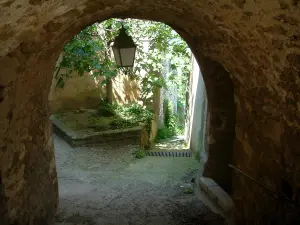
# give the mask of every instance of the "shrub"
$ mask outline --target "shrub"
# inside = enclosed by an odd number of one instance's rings
[[[98,114],[101,116],[108,117],[117,115],[116,114],[115,110],[116,106],[115,105],[106,103],[103,102],[98,109]]]
[[[194,188],[192,187],[188,187],[190,188],[186,188],[184,191],[185,194],[193,194],[194,192]]]
[[[201,159],[200,151],[197,151],[195,155],[195,158],[199,163]]]
[[[182,134],[184,128],[179,126],[178,118],[175,115],[174,116],[172,103],[167,100],[165,100],[164,103],[164,121],[165,127],[160,129],[158,129],[157,139],[164,139],[172,137],[178,134]]]
[[[98,110],[98,115],[100,116],[109,117],[113,116],[117,119],[114,120],[112,125],[119,126],[119,125],[123,127],[124,126],[137,125],[141,123],[147,123],[153,119],[153,113],[149,110],[142,106],[137,103],[130,104],[124,105],[120,105],[116,103],[110,104],[104,103],[106,102],[101,102],[101,104]]]
[[[137,149],[135,153],[137,159],[140,159],[145,157],[146,155],[145,156],[145,151],[141,149]]]
[[[158,129],[157,137],[155,137],[159,140],[166,139],[171,137],[174,136],[172,132],[171,132],[169,128],[165,127],[164,128]]]

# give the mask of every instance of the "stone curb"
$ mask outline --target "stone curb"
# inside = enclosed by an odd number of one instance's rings
[[[59,120],[53,116],[51,116],[50,119],[51,120],[54,132],[62,138],[69,144],[73,147],[82,146],[84,146],[88,144],[94,144],[99,143],[96,141],[92,141],[92,143],[90,143],[91,140],[96,139],[101,139],[102,137],[110,135],[111,136],[118,136],[124,133],[141,131],[142,127],[140,126],[129,128],[117,130],[102,131],[96,132],[93,133],[88,135],[84,134],[81,134],[74,131],[68,127],[63,123]]]
[[[136,127],[121,129],[115,130],[101,131],[92,133],[94,134],[87,135],[79,134],[72,130],[66,126],[59,120],[53,117],[52,116],[51,120],[54,125],[65,133],[73,139],[83,139],[100,135],[109,134],[117,134],[126,132],[131,131],[138,131],[142,129],[142,126],[136,126]]]
[[[234,203],[231,197],[212,179],[207,177],[201,177],[197,179],[196,180],[196,184],[208,197],[222,212],[222,213],[225,217],[230,225],[234,225]]]

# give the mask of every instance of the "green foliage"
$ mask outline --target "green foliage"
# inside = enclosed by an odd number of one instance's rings
[[[154,74],[150,72],[147,75],[141,79],[141,97],[145,102],[149,94],[153,93],[155,87],[163,88],[167,88],[165,81],[162,77],[159,76],[159,77]]]
[[[57,87],[63,88],[66,80],[71,79],[73,72],[81,76],[85,73],[91,73],[93,77],[102,76],[106,78],[103,83],[103,84],[109,79],[117,75],[118,69],[114,61],[111,60],[110,53],[107,40],[105,34],[103,35],[100,34],[100,30],[101,30],[97,24],[95,24],[86,28],[79,33],[67,44],[65,46],[62,52],[62,57],[58,67],[56,69],[55,77],[57,81],[56,86]]]
[[[117,119],[112,122],[113,125],[122,127],[131,126],[136,126],[140,124],[144,124],[149,122],[147,121],[152,121],[153,117],[153,113],[149,110],[142,106],[136,103],[129,104],[125,105],[120,105],[116,103],[111,104],[103,103],[102,103],[98,110],[98,115],[101,116],[115,116],[116,118]]]
[[[189,187],[185,189],[184,192],[186,194],[193,194],[194,192],[194,188],[193,187]]]
[[[152,120],[153,118],[153,112],[152,112],[145,107],[140,105],[136,103],[132,103],[134,104],[121,105],[115,104],[116,109],[115,107],[116,114],[123,118],[125,118],[132,121],[136,121],[138,123],[143,123],[149,120]]]
[[[166,127],[170,130],[170,132],[174,135],[176,134],[177,122],[176,118],[173,112],[173,107],[171,102],[167,101],[165,101],[164,104],[166,107],[164,118],[164,122]]]
[[[136,41],[138,43],[135,69],[133,73],[139,72],[143,69],[146,73],[141,80],[142,90],[142,99],[146,99],[149,94],[152,93],[155,87],[162,87],[166,88],[171,85],[175,85],[179,91],[179,97],[180,101],[185,102],[185,93],[187,90],[187,85],[188,75],[191,69],[190,60],[191,52],[186,43],[172,28],[164,24],[150,21],[132,20],[130,19],[125,21],[130,24],[129,28],[129,32]],[[164,61],[168,61],[171,65],[172,69],[172,74],[169,76],[171,80],[165,80],[159,75],[162,74]],[[143,48],[143,43],[140,42],[141,39],[149,39],[149,49],[145,51]]]
[[[127,31],[132,37],[137,45],[137,48],[134,68],[130,70],[128,75],[135,79],[140,79],[142,99],[145,100],[153,91],[155,87],[166,87],[175,84],[179,92],[179,97],[180,101],[185,102],[185,98],[188,76],[190,72],[190,60],[191,52],[186,43],[172,28],[162,23],[132,19],[127,19],[122,21]],[[97,23],[84,29],[69,42],[64,48],[62,54],[62,59],[59,65],[56,69],[55,77],[57,81],[57,87],[64,87],[65,81],[71,78],[73,72],[81,76],[85,73],[90,73],[95,77],[100,76],[105,77],[103,84],[117,75],[121,68],[117,68],[111,53],[111,47],[112,41],[118,34],[121,24],[119,19],[109,19],[100,24]],[[172,72],[169,77],[169,81],[164,80],[160,75],[162,72],[164,60],[170,61]],[[149,48],[145,51],[143,40],[149,40]]]
[[[185,141],[184,143],[184,147],[187,148],[189,144],[187,144],[189,143]]]
[[[117,115],[122,118],[126,118],[126,120],[136,124],[143,124],[145,127],[148,133],[148,137],[150,137],[152,130],[152,122],[154,118],[154,116],[153,112],[146,108],[146,107],[136,103],[132,103],[134,104],[124,105],[119,105],[116,109]],[[146,146],[150,147],[150,141],[148,138],[148,143]]]
[[[103,102],[98,109],[98,114],[105,117],[115,116],[116,114],[114,105],[105,103]]]
[[[172,103],[166,100],[164,102],[164,123],[165,127],[160,129],[158,129],[157,139],[164,139],[172,137],[176,135],[181,134],[184,128],[179,126],[179,122],[177,117],[175,116],[173,112],[173,108]]]
[[[170,130],[169,128],[166,127],[158,129],[158,131],[156,139],[159,140],[166,139],[174,136],[174,135]]]
[[[89,127],[94,129],[98,131],[109,130],[119,129],[123,129],[132,127],[142,125],[142,124],[148,127],[149,121],[151,122],[153,118],[153,114],[152,112],[136,103],[125,105],[121,105],[114,103],[112,104],[102,103],[98,110],[98,113],[90,116],[89,121]]]
[[[195,155],[195,158],[199,163],[201,159],[200,151],[197,151]]]
[[[132,104],[120,106],[119,111],[121,112],[119,113],[128,114],[140,115],[143,114],[145,112],[149,112],[144,110],[146,109],[141,105],[137,103],[134,103]]]
[[[142,149],[137,149],[134,154],[136,155],[134,156],[138,159],[144,158],[146,155],[144,150]]]

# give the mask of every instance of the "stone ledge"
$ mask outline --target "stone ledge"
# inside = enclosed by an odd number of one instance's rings
[[[209,198],[222,212],[227,219],[229,224],[234,224],[234,220],[233,216],[234,210],[234,203],[232,199],[215,181],[210,178],[206,177],[201,177],[196,180],[197,184],[197,185]]]
[[[54,117],[50,117],[53,127],[54,132],[58,135],[62,137],[67,143],[74,147],[79,146],[83,146],[91,144],[102,144],[115,143],[115,144],[124,142],[124,144],[139,144],[141,136],[142,128],[141,126],[134,127],[130,128],[115,130],[111,130],[105,131],[95,132],[91,134],[84,134],[75,131],[71,129],[62,122]]]

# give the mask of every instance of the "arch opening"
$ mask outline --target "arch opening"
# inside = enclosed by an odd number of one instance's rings
[[[198,71],[199,74],[197,74],[200,83],[201,81],[202,85],[200,88],[200,92],[201,90],[204,94],[206,92],[205,89],[204,84],[202,78],[202,76],[199,69],[198,69],[199,73]],[[213,171],[212,176],[212,177],[216,174],[219,173],[215,170],[220,166],[216,165],[218,166],[213,167],[215,166],[210,167],[211,171]],[[216,67],[215,64],[211,63],[213,64],[209,67],[206,68],[209,68],[211,70],[210,75],[216,72],[216,71],[214,69]],[[208,157],[206,156],[206,158],[204,157],[206,160],[202,161],[201,160],[201,164],[205,164],[207,160],[207,157],[208,159],[210,157],[208,154]],[[52,80],[52,88],[56,86],[55,85],[56,79]],[[231,179],[227,180],[226,179],[227,185],[231,185]],[[207,154],[207,152],[210,150],[206,149],[206,152],[203,152],[203,154]],[[220,74],[221,78],[223,74],[222,73],[221,75],[220,70],[218,71],[217,72],[220,73]],[[203,133],[204,136],[206,132],[206,131],[202,131]],[[204,137],[201,141],[205,142]],[[195,104],[200,104],[200,102],[196,102]],[[197,122],[194,126],[198,126]],[[221,167],[222,170],[224,170],[224,167]],[[222,183],[221,182],[222,188],[224,183]],[[206,114],[206,110],[203,111],[205,111],[204,114]],[[199,115],[195,115],[196,118]],[[201,144],[204,146],[204,143]],[[196,59],[195,62],[197,64]],[[198,137],[196,136],[196,138],[200,138]],[[195,65],[196,66],[198,67],[198,65]],[[68,82],[67,80],[66,85]],[[202,118],[199,119],[202,120]],[[202,121],[201,121],[202,123],[204,122]],[[55,141],[58,142],[58,140]],[[210,175],[211,174],[207,175],[210,176]],[[221,176],[220,176],[220,177],[224,178]],[[219,181],[220,180],[216,181],[219,182]],[[225,184],[224,187],[226,187]],[[229,191],[229,189],[226,190]],[[62,200],[65,201],[67,200]],[[206,168],[205,170],[207,170]],[[215,174],[213,174],[214,172]],[[54,73],[55,75],[55,72]],[[216,109],[216,106],[215,107]]]

